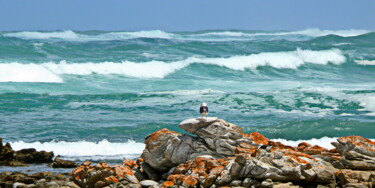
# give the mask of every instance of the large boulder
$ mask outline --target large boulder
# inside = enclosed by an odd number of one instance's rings
[[[195,134],[196,136],[186,134],[182,135],[179,133],[165,129],[161,129],[147,136],[145,140],[146,147],[141,156],[149,166],[159,171],[164,172],[168,171],[170,168],[175,166],[188,160],[194,159],[199,156],[204,155],[209,155],[218,158],[223,158],[235,155],[238,146],[243,145],[256,148],[259,144],[253,143],[251,137],[242,134],[242,128],[218,118],[198,118],[194,119],[189,119],[180,123],[179,127],[192,134]]]

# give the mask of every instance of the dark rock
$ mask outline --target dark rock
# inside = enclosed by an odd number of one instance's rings
[[[29,148],[27,149],[23,149],[15,152],[15,160],[20,161],[22,161],[26,163],[50,163],[54,161],[52,160],[54,156],[53,152],[39,151],[39,152],[37,151],[33,148]]]
[[[55,168],[75,168],[79,165],[77,164],[73,161],[60,159],[59,157],[56,157],[53,162],[52,167]]]

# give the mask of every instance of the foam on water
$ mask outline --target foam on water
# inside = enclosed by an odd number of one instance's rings
[[[63,79],[46,68],[42,66],[35,64],[26,64],[14,63],[10,63],[8,64],[0,64],[0,82],[49,82],[62,83]]]
[[[338,49],[334,49],[318,51],[298,49],[294,51],[282,52],[266,52],[257,54],[253,54],[245,56],[233,56],[226,58],[191,57],[184,60],[171,62],[155,61],[151,61],[138,63],[129,61],[124,61],[120,63],[113,62],[93,63],[68,63],[64,60],[59,63],[50,62],[41,64],[22,64],[18,63],[0,64],[4,69],[0,70],[3,74],[0,77],[0,81],[5,82],[13,81],[24,82],[62,82],[62,79],[58,76],[63,74],[78,75],[103,74],[104,75],[115,74],[132,77],[143,78],[163,78],[168,75],[188,66],[194,63],[216,65],[235,70],[242,71],[249,69],[255,69],[260,66],[269,66],[280,69],[296,69],[300,66],[306,63],[310,63],[324,65],[329,63],[338,64],[344,63],[346,59],[342,52]]]
[[[99,142],[86,142],[88,141],[70,142],[60,141],[58,142],[54,141],[41,143],[41,142],[26,143],[22,141],[12,142],[10,144],[14,150],[18,150],[28,148],[35,148],[36,150],[53,151],[55,156],[59,155],[66,159],[75,160],[115,160],[122,159],[128,157],[139,157],[143,151],[145,147],[144,143],[140,143],[130,140],[123,143],[116,143],[110,142],[106,140],[103,140]],[[334,148],[331,144],[331,142],[337,142],[337,137],[323,137],[317,139],[315,138],[307,140],[300,140],[272,139],[272,141],[280,142],[286,145],[295,146],[302,142],[306,142],[312,145],[318,145],[330,149]],[[370,140],[375,141],[375,138]]]
[[[18,150],[26,148],[35,148],[36,150],[53,151],[55,156],[60,155],[66,157],[71,157],[94,156],[108,156],[105,158],[110,158],[111,156],[115,158],[121,158],[127,155],[140,155],[142,152],[145,146],[143,143],[139,143],[132,140],[128,140],[127,142],[121,143],[110,142],[106,140],[101,140],[103,141],[95,142],[82,141],[76,142],[57,141],[45,142],[40,142],[26,143],[22,141],[12,142],[10,144],[14,150]]]
[[[200,33],[201,34],[187,33],[184,34],[167,32],[159,30],[152,30],[128,32],[110,32],[98,34],[82,34],[69,30],[65,31],[47,32],[36,32],[25,31],[21,32],[7,33],[3,34],[3,36],[8,37],[14,37],[28,40],[29,39],[40,39],[44,40],[49,39],[60,39],[70,41],[81,41],[79,42],[95,41],[125,40],[137,38],[155,38],[168,39],[187,40],[191,40],[204,41],[208,39],[213,41],[217,40],[221,41],[224,40],[248,40],[254,37],[263,36],[282,36],[299,35],[312,37],[316,37],[330,35],[336,35],[344,37],[348,37],[357,36],[371,32],[367,30],[358,30],[354,29],[346,30],[331,30],[309,29],[305,30],[296,31],[274,32],[256,32],[254,33],[242,31],[220,31]]]
[[[315,138],[307,140],[300,140],[294,141],[283,139],[272,139],[272,141],[275,141],[280,142],[287,145],[293,146],[297,146],[299,143],[304,142],[310,143],[312,145],[318,145],[322,147],[324,147],[328,149],[332,149],[335,147],[330,143],[333,142],[337,142],[337,137],[323,137],[321,138]],[[375,139],[371,139],[369,140],[375,141]]]
[[[375,66],[375,60],[355,60],[356,63],[360,65],[371,65]]]
[[[62,39],[71,40],[78,39],[79,37],[79,35],[74,32],[70,30],[66,30],[68,31],[49,32],[33,32],[25,31],[21,32],[9,33],[3,34],[4,36],[9,37],[13,37],[25,39]]]
[[[312,37],[316,37],[330,35],[336,35],[344,37],[349,37],[361,35],[371,32],[367,30],[358,30],[354,29],[346,30],[322,30],[315,28],[313,29],[309,29],[297,31],[283,32],[263,32],[251,33],[236,31],[227,31],[211,32],[199,34],[196,35],[199,36],[220,36],[225,37],[223,36],[232,37],[245,37],[264,36],[276,36],[297,35],[303,35]]]

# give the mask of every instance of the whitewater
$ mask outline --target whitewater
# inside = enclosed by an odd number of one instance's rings
[[[331,148],[331,143],[341,136],[356,135],[374,139],[375,113],[375,35],[373,31],[359,29],[341,30],[326,30],[313,28],[296,31],[267,31],[219,30],[184,32],[174,32],[158,30],[140,31],[29,31],[0,32],[0,136],[16,150],[31,147],[41,150],[52,151],[66,159],[77,161],[92,160],[97,161],[104,160],[119,161],[124,158],[137,158],[143,150],[145,136],[161,128],[165,128],[184,133],[177,125],[187,118],[198,117],[198,105],[204,101],[210,108],[210,116],[216,116],[242,127],[246,133],[257,131],[274,141],[278,141],[294,146],[303,141]]]

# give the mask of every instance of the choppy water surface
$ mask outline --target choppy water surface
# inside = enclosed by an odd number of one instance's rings
[[[210,115],[219,117],[243,127],[246,132],[258,131],[270,138],[287,140],[292,144],[299,140],[309,140],[330,147],[328,143],[337,137],[355,134],[375,139],[375,32],[362,30],[345,30],[337,31],[310,29],[301,31],[278,31],[270,32],[233,30],[229,31],[169,32],[157,31],[116,32],[88,31],[83,32],[69,31],[41,32],[0,32],[0,135],[16,149],[28,147],[50,150],[72,160],[101,159],[111,160],[137,156],[143,149],[143,137],[159,128],[167,128],[181,132],[176,124],[187,118],[199,116],[197,108],[202,101],[210,106]]]

